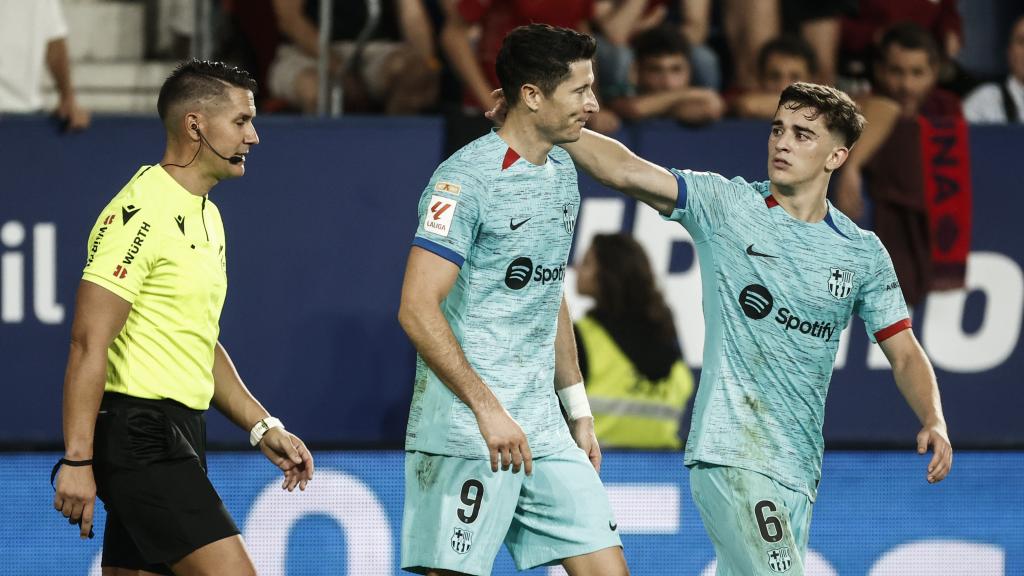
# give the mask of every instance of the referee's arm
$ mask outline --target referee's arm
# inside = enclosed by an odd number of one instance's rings
[[[84,279],[79,284],[71,333],[71,341],[65,378],[62,411],[66,461],[86,461],[93,459],[93,445],[95,425],[106,381],[108,348],[124,326],[132,305],[109,290]],[[96,489],[92,466],[63,466],[55,487],[54,507],[75,524],[81,519],[81,536],[87,537],[91,528]]]
[[[216,345],[213,370],[214,382],[214,395],[212,400],[215,407],[229,419],[244,430],[251,430],[259,421],[269,417],[269,413],[252,395],[242,381],[224,346],[218,341]],[[285,476],[282,488],[292,491],[297,486],[303,491],[307,483],[312,477],[314,465],[312,456],[300,438],[281,428],[272,428],[267,431],[258,445],[266,457],[284,472]]]

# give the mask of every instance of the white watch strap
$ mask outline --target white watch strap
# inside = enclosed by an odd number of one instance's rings
[[[250,432],[250,442],[251,446],[256,447],[260,442],[265,434],[272,428],[280,428],[284,429],[282,422],[278,419],[273,417],[269,417],[259,421],[255,424]]]

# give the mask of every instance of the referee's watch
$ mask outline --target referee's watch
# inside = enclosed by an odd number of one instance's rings
[[[258,446],[265,434],[272,428],[280,428],[284,431],[284,427],[282,423],[279,419],[272,417],[268,417],[258,421],[253,427],[250,432],[250,444],[254,447]]]

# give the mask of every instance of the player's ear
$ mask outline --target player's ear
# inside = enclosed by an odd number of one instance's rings
[[[543,98],[543,93],[537,85],[533,84],[524,83],[520,90],[521,101],[532,111],[536,112],[539,109],[541,101]]]
[[[840,168],[845,162],[849,156],[850,150],[844,146],[836,146],[832,151],[826,161],[825,167],[828,172],[832,172]]]

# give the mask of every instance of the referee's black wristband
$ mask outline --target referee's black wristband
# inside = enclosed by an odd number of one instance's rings
[[[93,465],[93,459],[77,460],[70,460],[62,458],[60,460],[61,464],[75,467]]]
[[[78,467],[89,466],[93,464],[93,459],[79,460],[69,460],[61,457],[51,470],[50,481],[52,488],[54,485],[54,481],[59,470],[62,465],[66,465],[74,467]]]

